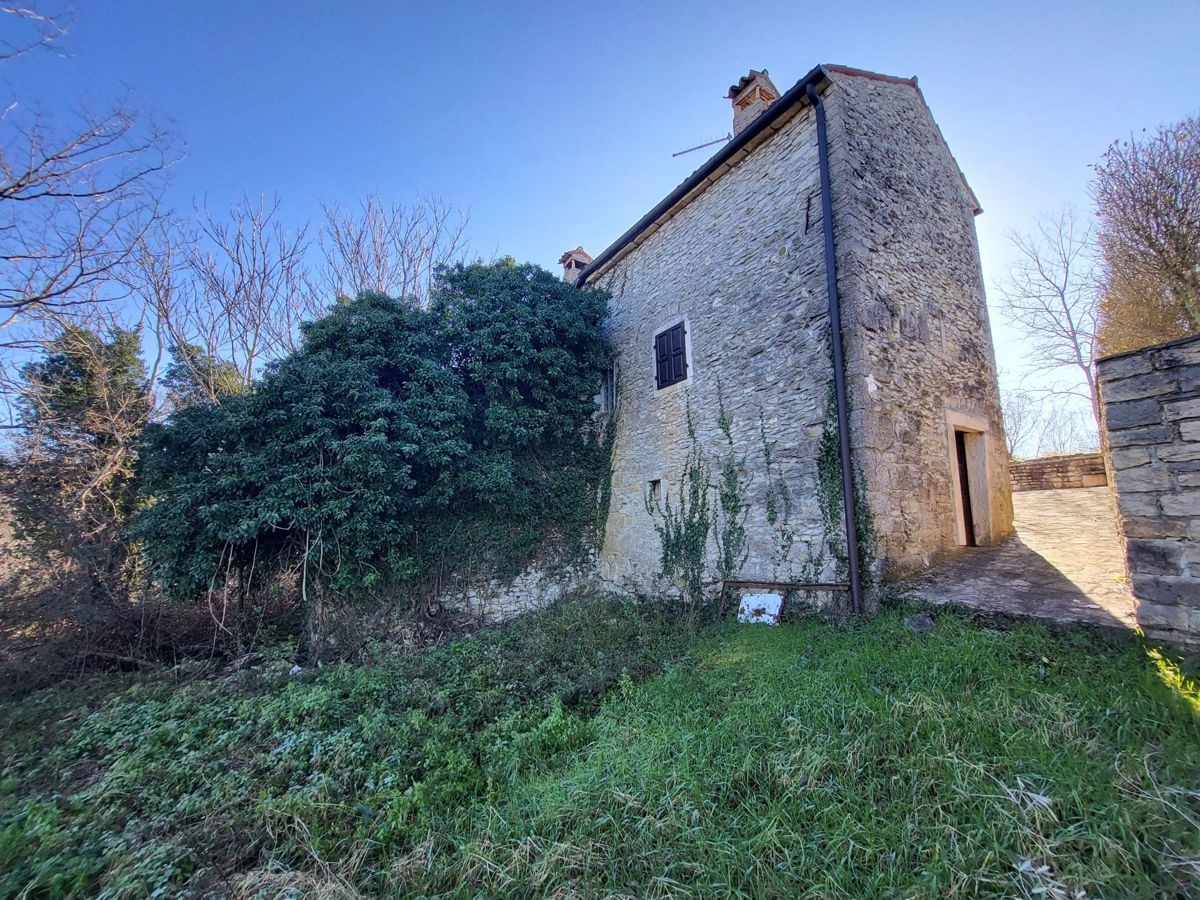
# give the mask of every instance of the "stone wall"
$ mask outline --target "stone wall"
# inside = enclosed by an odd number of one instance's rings
[[[438,598],[439,602],[482,624],[498,624],[530,611],[544,607],[592,583],[595,579],[596,565],[594,559],[570,566],[541,563],[532,565],[512,579],[466,579],[457,587],[443,592]]]
[[[727,443],[718,426],[718,392],[731,416],[736,452],[743,460],[751,509],[746,524],[751,554],[742,571],[747,578],[782,580],[832,578],[832,566],[823,561],[825,535],[815,497],[818,448],[832,371],[829,357],[817,153],[813,112],[806,107],[774,135],[597,279],[613,292],[610,332],[616,352],[616,431],[610,513],[600,562],[603,577],[626,587],[653,589],[662,547],[646,504],[651,482],[659,481],[667,499],[676,498],[685,458],[691,447],[688,418],[710,465],[716,467]],[[686,322],[690,366],[687,380],[658,391],[655,384],[653,350],[655,334],[680,321]],[[767,476],[763,462],[761,430],[774,445],[782,476],[792,493],[789,526],[795,540],[786,553],[780,527],[769,522],[766,512]]]
[[[876,532],[879,560],[885,578],[922,570],[965,541],[953,432],[956,428],[970,434],[971,501],[977,543],[997,542],[1012,530],[1012,502],[994,353],[980,269],[974,219],[975,203],[920,93],[906,80],[836,76],[827,98],[838,281],[842,298],[856,460],[865,477]]]
[[[617,352],[616,435],[611,509],[600,559],[603,577],[628,586],[649,588],[659,567],[660,542],[645,499],[653,481],[673,497],[691,443],[688,421],[713,466],[725,450],[718,422],[718,395],[733,416],[734,447],[748,483],[750,556],[739,575],[750,579],[831,580],[835,575],[818,498],[820,437],[829,422],[832,371],[814,111],[803,105],[757,148],[592,280],[613,290],[611,336]],[[958,544],[953,427],[966,423],[978,437],[971,460],[985,474],[972,489],[981,544],[1011,531],[1012,509],[994,362],[969,195],[932,119],[914,87],[837,74],[827,96],[839,285],[843,296],[855,457],[865,479],[885,576],[925,567]],[[654,335],[682,320],[687,325],[690,359],[688,380],[658,391],[653,374]],[[775,447],[782,479],[790,487],[790,545],[767,514],[768,477],[761,452],[763,430]]]
[[[1106,468],[1103,453],[1090,453],[1068,454],[1012,461],[1009,467],[1013,492],[1036,490],[1078,488],[1103,486],[1107,484]]]
[[[1137,619],[1148,635],[1200,646],[1200,336],[1145,349],[1104,358],[1097,365],[1111,470],[1133,593],[1139,602]]]

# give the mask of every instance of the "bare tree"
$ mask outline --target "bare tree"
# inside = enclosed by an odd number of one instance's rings
[[[362,201],[358,210],[346,211],[336,204],[323,204],[325,222],[319,239],[327,267],[324,277],[333,296],[353,296],[364,291],[378,292],[392,297],[410,299],[419,305],[426,302],[434,273],[439,266],[449,264],[460,258],[466,250],[465,231],[469,218],[468,214],[436,198],[423,199],[408,207],[398,204],[386,205],[377,194]]]
[[[1040,389],[1052,395],[1081,397],[1089,402],[1097,428],[1100,420],[1094,367],[1097,339],[1099,300],[1099,283],[1096,275],[1091,227],[1078,222],[1074,212],[1068,209],[1054,216],[1041,219],[1032,235],[1014,232],[1009,236],[1018,255],[1006,278],[998,287],[1005,318],[1024,332],[1029,361],[1042,369],[1055,371],[1065,369],[1072,373],[1067,384]]]
[[[172,160],[171,140],[162,130],[142,123],[135,112],[121,103],[99,114],[90,110],[54,116],[24,105],[16,94],[1,102],[0,121],[0,401],[5,411],[5,430],[19,427],[11,389],[18,382],[20,363],[43,347],[43,337],[59,333],[65,321],[93,317],[98,306],[124,296],[120,274],[141,236],[155,220],[166,170]],[[0,63],[11,64],[13,59],[41,48],[54,48],[66,31],[62,14],[47,13],[34,3],[0,5],[0,20],[9,26],[7,37],[0,39]]]
[[[166,331],[175,344],[189,343],[201,348],[208,357],[234,364],[244,385],[249,385],[263,364],[296,349],[300,322],[320,314],[321,305],[303,264],[308,245],[305,227],[290,233],[278,218],[279,199],[251,201],[247,198],[223,218],[203,209],[198,210],[199,242],[185,244],[186,270],[184,281],[170,284],[168,294],[160,294],[160,309]]]
[[[1028,391],[1020,389],[1004,390],[1001,400],[1006,439],[1010,458],[1018,458],[1029,450],[1032,441],[1041,429],[1042,421],[1042,404]]]
[[[1061,453],[1078,452],[1096,449],[1099,445],[1098,433],[1094,424],[1082,410],[1058,406],[1053,406],[1040,417],[1036,438],[1038,455]]]
[[[4,16],[13,33],[0,38],[0,63],[37,50],[53,49],[59,40],[67,34],[68,15],[62,11],[52,12],[41,9],[37,3],[7,3],[0,6],[0,16]]]
[[[150,372],[149,382],[152,388],[164,387],[159,376],[165,374],[167,397],[156,397],[155,413],[163,413],[193,402],[218,402],[223,396],[240,391],[244,387],[240,370],[214,354],[224,345],[227,325],[203,306],[201,293],[188,262],[196,253],[197,235],[187,222],[163,216],[142,236],[129,263],[123,269],[125,282],[141,311],[143,323],[154,339],[155,360]],[[165,353],[170,353],[170,364],[164,368]]]
[[[157,345],[166,349],[176,337],[170,330],[169,312],[176,304],[176,299],[181,287],[181,275],[186,265],[186,254],[194,242],[194,238],[188,230],[186,224],[171,216],[163,216],[156,219],[152,226],[143,232],[133,250],[129,264],[123,269],[123,279],[126,288],[137,301],[143,315],[152,322]]]
[[[133,247],[153,219],[161,186],[154,177],[167,165],[165,135],[154,129],[141,131],[135,114],[123,108],[98,116],[85,114],[71,127],[56,130],[45,117],[35,114],[20,122],[12,107],[3,120],[5,137],[0,149],[0,331],[49,311],[62,314],[74,306],[116,297],[99,293],[113,284],[119,266],[128,259]]]
[[[0,331],[47,312],[60,315],[74,306],[108,298],[102,291],[156,212],[161,180],[154,177],[167,167],[169,143],[165,134],[154,127],[141,128],[137,114],[122,103],[101,114],[85,109],[69,121],[57,120],[35,108],[27,108],[14,92],[0,113]],[[65,12],[48,12],[32,2],[0,4],[0,21],[8,26],[0,41],[0,63],[6,63],[39,49],[55,48],[67,31]],[[12,344],[11,330],[0,347]]]
[[[1105,261],[1104,272],[1106,292],[1104,334],[1105,352],[1125,350],[1200,331],[1200,116],[1193,116],[1164,127],[1147,137],[1112,143],[1097,168],[1092,190],[1100,222],[1099,238]]]

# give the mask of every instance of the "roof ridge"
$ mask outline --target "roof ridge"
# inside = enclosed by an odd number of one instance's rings
[[[978,214],[982,209],[976,196],[967,181],[918,85],[916,76],[904,78],[842,65],[818,65],[786,91],[756,119],[697,168],[654,207],[596,257],[581,274],[577,285],[586,284],[597,272],[605,269],[633,242],[665,216],[669,218],[680,204],[684,205],[705,188],[705,182],[723,167],[728,168],[741,161],[737,154],[747,155],[761,139],[761,133],[770,127],[772,122],[792,106],[806,101],[808,85],[816,88],[833,82],[833,74],[870,79],[879,82],[907,85],[915,90],[964,187],[972,212]]]
[[[890,83],[905,84],[917,87],[917,75],[906,78],[849,66],[837,64],[824,64],[826,71]]]

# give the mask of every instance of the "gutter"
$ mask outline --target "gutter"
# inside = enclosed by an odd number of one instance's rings
[[[814,85],[806,79],[805,93],[815,109],[817,132],[827,293],[831,328],[831,344],[839,443],[839,453],[852,611],[858,615],[864,612],[854,496],[854,487],[848,419],[848,396],[846,384],[840,303],[837,281],[825,108],[823,98],[816,90]]]
[[[706,179],[725,166],[795,104],[806,100],[815,108],[819,162],[827,294],[831,328],[831,343],[839,440],[839,456],[841,471],[851,607],[856,615],[864,612],[861,572],[858,547],[853,475],[848,418],[848,407],[840,305],[837,283],[825,107],[817,86],[833,82],[825,65],[818,65],[784,94],[763,114],[682,183],[588,265],[577,278],[574,286],[582,288],[590,277],[612,262],[626,247],[690,193],[703,185]]]

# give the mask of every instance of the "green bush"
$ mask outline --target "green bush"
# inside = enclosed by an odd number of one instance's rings
[[[337,304],[326,317],[304,326],[302,349],[278,363],[248,393],[181,408],[166,424],[150,427],[142,452],[144,507],[133,530],[161,583],[172,596],[189,600],[216,589],[233,588],[242,602],[259,586],[294,579],[305,606],[319,618],[328,592],[352,598],[415,576],[432,581],[470,563],[470,551],[489,550],[498,569],[516,570],[551,531],[568,541],[592,534],[598,484],[606,472],[605,443],[590,427],[594,396],[610,354],[602,329],[608,295],[595,289],[578,290],[536,266],[506,262],[458,266],[437,275],[428,309],[372,293]]]

